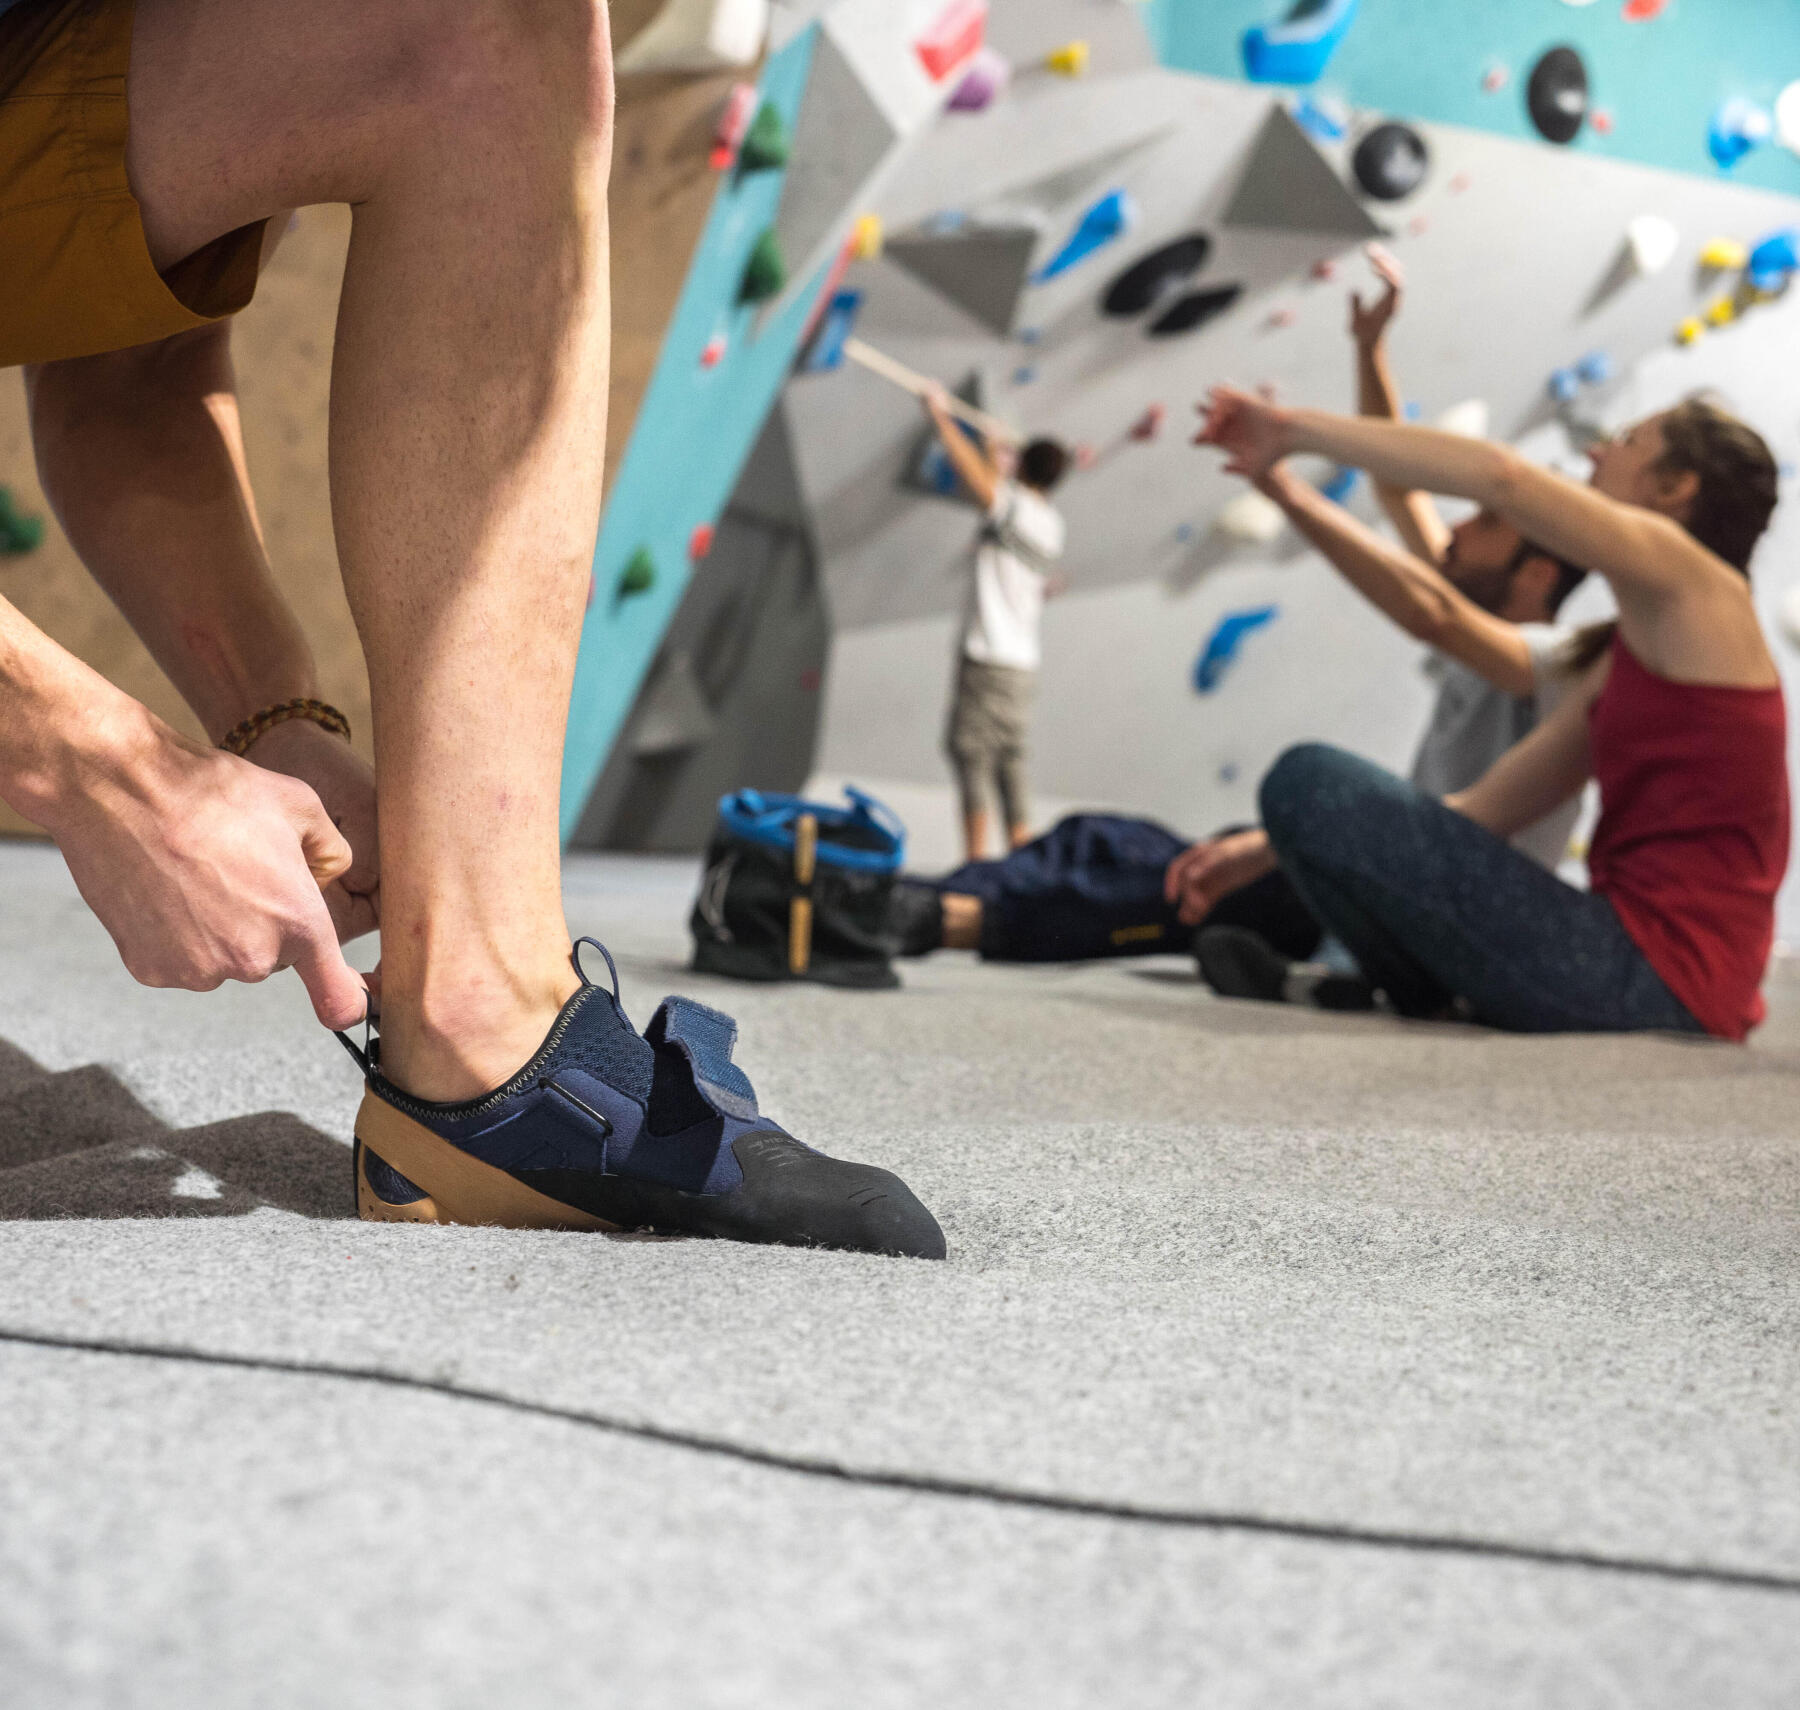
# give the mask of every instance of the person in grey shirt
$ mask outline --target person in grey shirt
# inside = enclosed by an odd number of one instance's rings
[[[1450,795],[1469,787],[1555,708],[1574,676],[1564,662],[1576,631],[1556,622],[1557,613],[1587,572],[1534,545],[1498,516],[1483,510],[1451,529],[1427,494],[1377,487],[1378,499],[1400,538],[1399,545],[1370,528],[1284,465],[1275,467],[1257,483],[1345,579],[1402,629],[1433,648],[1427,666],[1438,679],[1438,695],[1412,764],[1411,781],[1430,794]],[[1224,995],[1315,1000],[1350,1007],[1365,1007],[1371,996],[1349,962],[1327,945],[1321,967],[1298,968],[1241,925],[1203,930],[1195,941],[1203,976]],[[1185,921],[1199,926],[1223,896],[1273,871],[1274,857],[1260,827],[1198,842],[1170,864],[1164,890]],[[1372,306],[1353,296],[1351,319],[1362,413],[1391,420],[1402,414],[1386,351],[1386,332],[1399,305],[1403,282],[1397,263],[1373,245],[1369,256],[1386,288]],[[1580,805],[1577,799],[1518,835],[1515,845],[1551,869],[1563,858]]]

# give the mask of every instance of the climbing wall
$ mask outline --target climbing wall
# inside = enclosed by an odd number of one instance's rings
[[[590,795],[573,841],[582,846],[655,851],[687,851],[703,846],[712,829],[720,796],[751,780],[760,788],[792,791],[802,787],[814,767],[829,626],[808,515],[797,482],[784,408],[778,405],[771,413],[720,520],[702,571],[691,580],[603,773]]]
[[[952,381],[978,377],[987,407],[1023,426],[1085,446],[1091,467],[1069,479],[1058,500],[1069,518],[1072,593],[1051,608],[1038,730],[1038,785],[1049,804],[1109,805],[1156,814],[1190,831],[1253,812],[1255,780],[1282,745],[1311,736],[1339,741],[1403,765],[1430,700],[1418,654],[1283,531],[1228,530],[1240,485],[1187,444],[1192,402],[1219,378],[1266,382],[1328,408],[1351,404],[1352,353],[1345,335],[1347,291],[1372,285],[1361,241],[1372,229],[1403,259],[1412,284],[1392,347],[1408,401],[1423,419],[1485,420],[1491,433],[1577,465],[1567,425],[1617,419],[1646,400],[1706,382],[1729,354],[1777,339],[1786,302],[1751,308],[1741,322],[1677,349],[1676,326],[1732,299],[1742,281],[1737,269],[1704,264],[1713,238],[1748,244],[1798,221],[1800,204],[1714,170],[1676,173],[1603,151],[1434,122],[1412,125],[1388,170],[1423,162],[1417,186],[1388,201],[1365,193],[1359,149],[1392,116],[1298,92],[1156,68],[1146,43],[1096,46],[1087,76],[1076,81],[1020,74],[981,112],[949,112],[915,145],[875,204],[891,236],[887,255],[851,269],[859,336],[913,366]],[[914,481],[919,412],[908,397],[854,367],[799,375],[786,394],[836,627],[820,758],[820,782],[850,777],[890,788],[910,804],[917,849],[948,857],[951,823],[939,739],[972,516]],[[1791,400],[1771,383],[1780,372],[1734,356],[1721,375],[1739,406],[1792,460]],[[1012,30],[1014,65],[1031,65],[1095,9],[996,5],[990,37]],[[1108,315],[1105,302],[1133,267],[1183,239],[1205,237],[1202,257],[1135,314]],[[1059,273],[1051,267],[1103,198],[1119,194],[1130,217],[1108,241]],[[957,241],[1014,229],[1034,235],[1023,261],[992,243],[986,273],[957,272]],[[1671,251],[1634,262],[1626,233],[1644,215],[1655,215]],[[1195,301],[1191,330],[1160,335],[1152,330],[1176,303]],[[1779,591],[1786,560],[1777,539],[1760,572]],[[1047,181],[1069,186],[1062,204],[1046,207],[1031,189]],[[1159,433],[1135,440],[1148,404],[1164,405]]]

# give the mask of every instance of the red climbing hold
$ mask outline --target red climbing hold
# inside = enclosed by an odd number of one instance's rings
[[[1622,17],[1627,21],[1647,21],[1655,19],[1667,8],[1669,0],[1625,0],[1622,10]]]
[[[700,363],[703,368],[710,369],[716,366],[723,358],[727,350],[727,339],[722,335],[714,335],[705,346],[700,357]]]
[[[713,524],[703,522],[694,528],[688,541],[688,555],[691,561],[698,562],[709,555],[714,543],[715,529]]]
[[[716,123],[713,144],[709,157],[709,166],[716,171],[727,171],[734,164],[757,108],[757,91],[755,85],[740,81],[732,87]]]
[[[1154,403],[1148,406],[1129,431],[1129,437],[1135,442],[1147,442],[1155,440],[1159,435],[1166,419],[1166,407],[1160,403]]]
[[[987,0],[951,0],[914,44],[918,58],[934,82],[940,82],[951,72],[971,59],[983,44],[987,14]]]

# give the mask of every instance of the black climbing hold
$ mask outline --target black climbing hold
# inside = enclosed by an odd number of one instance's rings
[[[1230,284],[1192,293],[1179,299],[1147,329],[1152,336],[1170,336],[1193,331],[1229,309],[1242,294],[1243,288],[1240,284]]]
[[[1205,234],[1194,233],[1164,245],[1143,256],[1113,280],[1102,298],[1102,312],[1109,316],[1123,318],[1141,314],[1199,270],[1210,255],[1211,241]]]
[[[1353,155],[1352,170],[1364,194],[1382,201],[1397,201],[1409,195],[1423,183],[1429,168],[1429,152],[1423,139],[1409,127],[1397,122],[1387,122],[1378,126],[1362,138]]]
[[[1553,143],[1568,144],[1579,134],[1586,120],[1589,100],[1589,81],[1584,63],[1575,48],[1563,44],[1549,49],[1532,69],[1527,89],[1527,104],[1530,117],[1540,134]]]

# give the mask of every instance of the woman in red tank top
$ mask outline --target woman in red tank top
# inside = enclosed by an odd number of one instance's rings
[[[1438,1014],[1453,1004],[1478,1019],[1521,1030],[1673,1029],[1741,1040],[1763,1017],[1759,987],[1773,940],[1775,898],[1787,865],[1790,827],[1783,692],[1751,600],[1747,564],[1776,504],[1777,468],[1760,436],[1721,411],[1695,400],[1644,422],[1597,450],[1589,486],[1532,465],[1504,447],[1375,420],[1287,410],[1227,387],[1211,395],[1200,440],[1228,451],[1233,471],[1256,477],[1293,452],[1366,468],[1379,484],[1471,498],[1497,512],[1543,551],[1598,571],[1614,589],[1619,619],[1583,633],[1569,662],[1582,678],[1557,711],[1460,795],[1438,803],[1367,762],[1316,744],[1288,752],[1264,779],[1263,810],[1271,846],[1296,886],[1403,1013]],[[1603,800],[1585,893],[1563,883],[1504,842],[1576,794],[1594,776]]]

